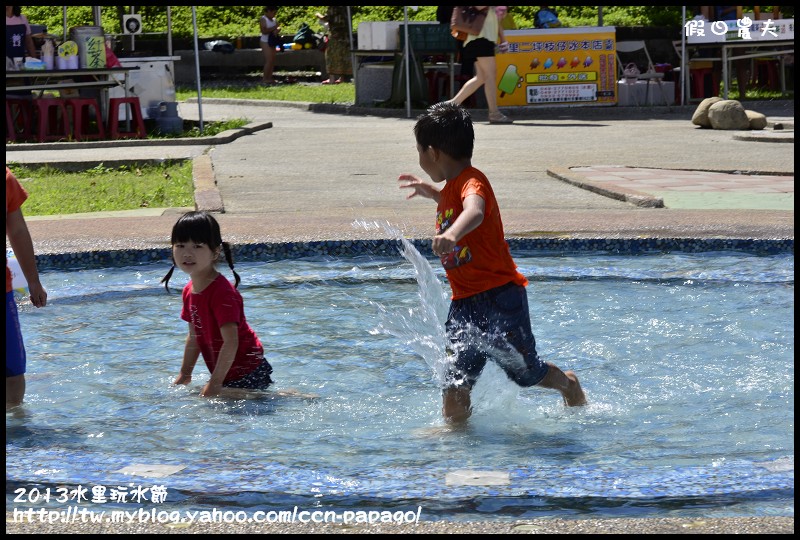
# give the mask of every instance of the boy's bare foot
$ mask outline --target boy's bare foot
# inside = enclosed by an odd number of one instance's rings
[[[574,372],[570,370],[571,371],[565,371],[564,374],[570,382],[567,391],[563,395],[565,405],[570,406],[582,406],[587,404],[586,396]]]

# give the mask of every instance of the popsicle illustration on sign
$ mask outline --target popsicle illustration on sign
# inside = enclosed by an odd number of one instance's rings
[[[516,65],[510,64],[506,69],[502,76],[498,85],[498,89],[500,90],[500,98],[504,97],[507,94],[512,95],[516,88],[520,88],[524,78],[518,73]]]

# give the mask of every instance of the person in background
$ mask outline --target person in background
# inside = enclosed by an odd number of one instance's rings
[[[328,30],[328,41],[325,51],[326,69],[329,79],[322,81],[322,84],[338,84],[347,81],[352,75],[352,65],[350,45],[350,25],[346,6],[329,6],[326,15],[317,12],[318,21]]]
[[[27,19],[21,12],[21,6],[6,6],[6,55],[12,62],[16,59],[20,58],[24,60],[25,56],[36,58],[37,56],[36,48],[31,35],[30,25]]]
[[[486,9],[486,17],[481,32],[477,35],[469,35],[465,41],[462,53],[462,58],[475,60],[475,74],[472,79],[466,82],[451,101],[456,105],[460,105],[472,95],[479,88],[483,86],[489,111],[488,118],[490,124],[511,124],[512,120],[500,112],[497,103],[497,89],[496,85],[497,71],[495,56],[495,47],[499,46],[501,51],[508,48],[502,29],[499,23],[494,6],[472,6],[478,9]]]
[[[6,42],[7,70],[19,70],[18,62],[24,62],[26,56],[36,58],[37,54],[36,49],[31,33],[30,25],[27,19],[21,12],[21,6],[6,6]],[[6,95],[16,98],[28,99],[32,98],[31,91],[8,91]],[[6,86],[19,86],[28,83],[28,79],[13,79],[7,81]]]
[[[281,46],[280,33],[280,29],[275,18],[278,10],[278,6],[266,6],[262,15],[259,20],[259,24],[261,33],[260,43],[264,56],[264,63],[262,79],[262,83],[266,85],[274,85],[276,82],[273,75],[276,55],[277,54],[276,47]]]
[[[496,6],[495,8],[497,16],[501,26],[505,30],[516,30],[517,28],[513,15],[509,13],[510,6]]]
[[[456,45],[456,51],[455,56],[456,60],[460,65],[460,76],[461,80],[466,81],[470,79],[474,76],[474,58],[467,59],[463,57],[463,42],[454,38]],[[441,24],[445,24],[449,27],[451,24],[454,6],[439,6],[437,9],[437,21]]]
[[[433,254],[439,257],[452,290],[452,299],[445,327],[449,344],[447,351],[450,362],[443,390],[443,416],[447,422],[461,423],[471,416],[471,390],[489,359],[495,361],[517,385],[524,387],[537,386],[558,390],[566,406],[583,406],[588,402],[577,377],[572,371],[564,371],[539,357],[531,325],[526,289],[529,280],[518,271],[505,239],[500,210],[490,182],[484,174],[471,163],[475,137],[473,123],[467,110],[451,102],[442,102],[432,106],[419,117],[414,127],[419,164],[434,183],[427,182],[412,174],[401,174],[398,179],[401,189],[411,189],[408,199],[419,196],[431,199],[436,203],[436,233],[431,243]],[[441,188],[435,185],[444,182]]]
[[[31,303],[37,308],[44,307],[47,301],[47,293],[40,281],[34,253],[33,243],[22,212],[21,207],[28,195],[9,168],[6,166],[6,235],[27,284]],[[7,409],[22,405],[25,391],[26,353],[20,327],[17,308],[12,287],[12,276],[7,259],[6,264],[6,399]]]
[[[766,20],[770,19],[774,21],[781,18],[781,6],[772,6],[771,15],[765,13],[761,14],[761,6],[753,6],[753,12],[756,20]]]

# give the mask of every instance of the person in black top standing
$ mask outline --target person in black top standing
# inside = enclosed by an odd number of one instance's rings
[[[23,59],[27,56],[32,57],[36,57],[36,49],[31,34],[30,24],[25,16],[21,14],[21,6],[6,6],[6,55],[12,62],[16,59]]]

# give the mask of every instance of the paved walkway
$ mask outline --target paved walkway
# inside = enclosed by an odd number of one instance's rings
[[[739,172],[729,173],[709,171],[613,166],[599,166],[573,167],[568,171],[583,178],[580,185],[644,206],[691,209],[728,209],[732,208],[794,210],[794,175],[743,174]]]
[[[485,171],[492,182],[501,205],[507,235],[514,237],[596,238],[655,237],[794,239],[793,198],[794,144],[737,139],[739,133],[700,129],[690,123],[692,108],[605,108],[520,109],[507,111],[516,121],[511,125],[488,125],[483,111],[475,111],[476,145],[473,163]],[[381,230],[353,226],[357,222],[388,222],[409,237],[430,238],[434,210],[429,200],[407,200],[395,181],[400,173],[409,172],[424,176],[417,162],[412,130],[414,122],[404,112],[321,106],[325,112],[311,112],[308,105],[205,100],[201,110],[206,121],[246,117],[254,128],[237,139],[169,142],[135,141],[50,145],[44,150],[7,146],[7,162],[89,165],[170,159],[195,159],[195,182],[210,189],[225,212],[219,216],[225,237],[232,243],[362,239],[382,236]],[[38,253],[118,249],[144,249],[164,245],[179,210],[148,209],[137,213],[107,214],[31,219],[29,224]],[[769,121],[793,128],[794,103],[789,101],[747,105],[767,115]],[[197,104],[182,103],[179,112],[186,120],[199,118]],[[627,173],[656,170],[657,183]],[[197,197],[198,206],[206,207],[207,197]],[[784,129],[780,136],[793,136],[793,129]],[[733,185],[745,193],[732,197]],[[662,199],[664,208],[647,201]]]

